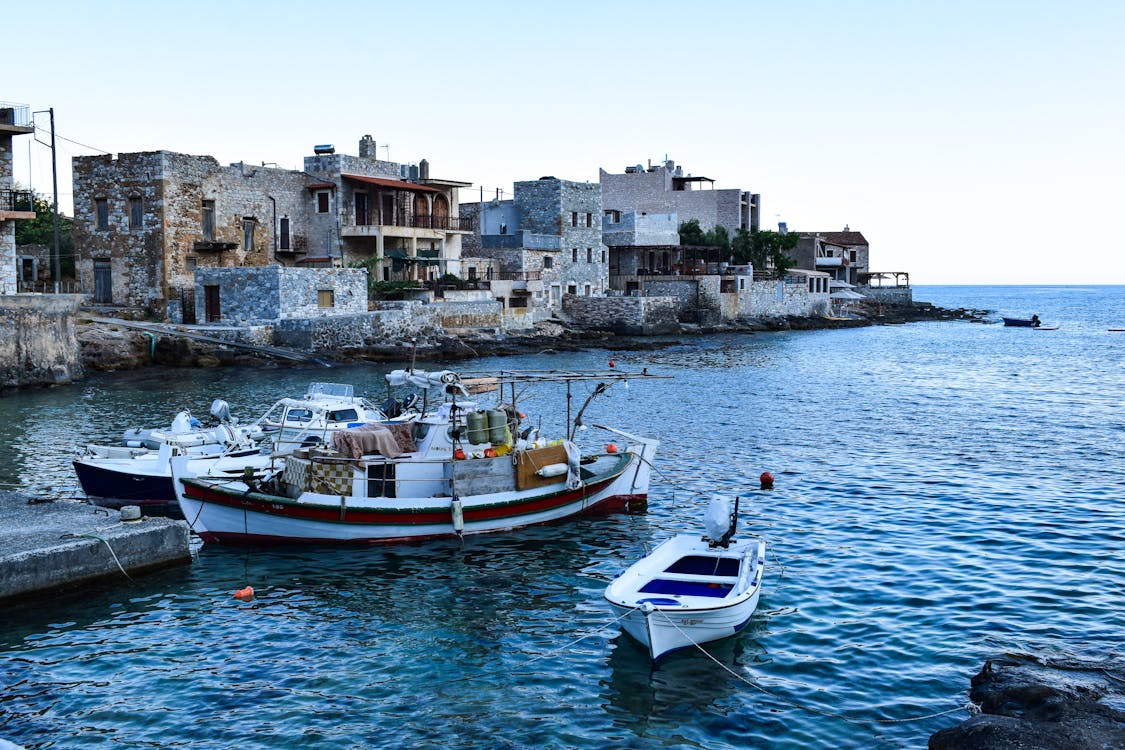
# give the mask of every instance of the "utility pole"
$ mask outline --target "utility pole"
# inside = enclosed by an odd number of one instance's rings
[[[54,279],[54,290],[56,294],[60,293],[61,281],[61,274],[58,201],[56,146],[54,112],[53,107],[46,110],[50,117],[52,169],[53,201],[53,257]],[[32,114],[38,114],[45,111],[37,111]]]

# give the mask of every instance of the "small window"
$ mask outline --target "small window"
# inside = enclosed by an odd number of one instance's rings
[[[129,197],[129,226],[131,230],[143,229],[143,202],[141,197],[137,196]]]
[[[603,213],[610,219],[610,223],[616,224],[620,222],[620,211],[616,210],[607,210]]]
[[[607,262],[607,252],[606,250],[602,250],[600,254],[601,259],[601,263],[603,263],[603,264]]]
[[[587,283],[587,284],[584,285],[584,296],[588,296],[587,297],[591,296],[592,289],[591,285]]]
[[[204,241],[209,242],[214,241],[215,217],[215,200],[203,200],[201,212],[201,227]]]
[[[571,295],[577,295],[577,286],[574,284],[570,284],[567,289],[567,293]]]
[[[467,270],[468,274],[468,279],[477,279],[477,270],[476,266],[469,266]]]
[[[351,422],[358,421],[359,417],[357,411],[354,409],[343,409],[339,410],[330,410],[327,414],[327,421],[332,422]]]
[[[572,260],[573,264],[578,262],[578,249],[573,247],[572,252]]]
[[[857,259],[857,252],[856,250],[852,250],[850,251],[849,252],[850,258],[849,258],[851,263],[856,263]]]
[[[197,267],[197,263],[198,259],[193,256],[186,256],[185,259],[185,271],[188,273],[194,273]]]
[[[99,230],[109,230],[108,209],[108,200],[105,198],[95,198],[96,228]]]
[[[244,217],[242,225],[243,227],[243,249],[247,252],[252,252],[254,248],[254,241],[256,222],[255,217]]]
[[[545,256],[543,259],[543,268],[548,269],[553,268],[553,257],[549,256]]]
[[[329,289],[327,290],[318,290],[318,308],[334,308],[334,290]]]
[[[324,214],[329,212],[329,192],[325,190],[316,191],[316,199],[317,213]]]
[[[279,249],[286,250],[290,249],[290,221],[288,217],[283,217],[280,219],[279,232]]]
[[[587,227],[591,227],[592,225],[592,213],[588,212],[585,214],[586,222],[585,226]]]
[[[587,247],[586,256],[586,263],[593,263],[593,253],[592,248]]]
[[[578,212],[571,212],[571,227],[578,227]]]

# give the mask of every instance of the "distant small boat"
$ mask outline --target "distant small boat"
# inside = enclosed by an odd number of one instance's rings
[[[688,533],[675,536],[665,541],[650,554],[630,566],[607,587],[604,596],[619,617],[622,629],[646,647],[655,661],[669,652],[736,635],[749,623],[758,603],[765,563],[765,540],[752,537],[736,541],[732,539],[737,515],[737,498],[733,513],[726,498],[716,498],[707,512],[707,536]]]
[[[1040,327],[1040,321],[1037,315],[1033,315],[1030,319],[1013,318],[1005,317],[1002,318],[1004,326],[1015,327],[1032,327],[1036,328]]]

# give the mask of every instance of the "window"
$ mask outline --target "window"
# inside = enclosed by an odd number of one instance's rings
[[[543,261],[543,268],[548,269],[553,268],[553,257],[549,256],[544,256]]]
[[[856,263],[857,259],[857,251],[855,250],[850,250],[849,253],[850,257],[849,259],[851,263]]]
[[[141,197],[137,196],[129,197],[128,203],[129,205],[129,228],[132,230],[143,229],[143,202]]]
[[[202,227],[203,240],[207,242],[214,241],[215,215],[215,200],[204,200],[202,203],[201,221]]]
[[[573,247],[572,252],[572,260],[573,264],[578,262],[578,249]]]
[[[185,271],[188,273],[192,273],[196,270],[197,266],[197,258],[193,256],[187,256],[185,259]]]
[[[330,308],[334,307],[334,291],[330,289],[326,290],[318,290],[318,308]]]
[[[578,227],[578,212],[571,212],[571,227]]]
[[[605,263],[605,250],[602,250],[602,263]]]
[[[325,214],[329,212],[329,192],[325,190],[321,190],[316,192],[315,196],[316,200],[316,209],[317,213]]]
[[[283,250],[290,250],[290,221],[288,217],[283,217],[280,219],[279,236],[279,248]]]
[[[593,255],[592,248],[587,247],[586,252],[586,263],[593,263]]]
[[[604,215],[610,219],[610,223],[616,224],[620,222],[620,211],[616,210],[605,210]]]
[[[587,227],[591,227],[592,225],[592,215],[589,211],[585,215],[586,222],[585,226]]]
[[[584,296],[588,296],[587,297],[591,296],[591,292],[592,290],[591,285],[588,283],[584,285]]]
[[[256,221],[255,217],[244,217],[242,224],[243,230],[243,249],[248,252],[252,252],[254,248],[254,240]]]
[[[95,198],[96,228],[99,230],[109,230],[108,211],[108,202],[106,198]]]
[[[574,284],[570,284],[567,289],[567,293],[571,295],[577,295],[577,286]]]
[[[476,266],[469,266],[467,270],[468,272],[468,279],[477,279],[477,270]]]

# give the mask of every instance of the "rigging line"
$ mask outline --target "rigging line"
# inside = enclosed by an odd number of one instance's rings
[[[799,709],[828,718],[836,718],[852,724],[863,726],[869,723],[884,724],[904,723],[925,720],[967,710],[970,714],[980,713],[980,706],[970,701],[963,705],[950,709],[925,715],[898,719],[854,719],[839,713],[833,713],[800,703],[766,689],[747,679],[730,668],[704,649],[701,645],[685,632],[662,610],[653,610],[663,616],[667,622],[702,653],[741,682],[779,701]]]
[[[495,670],[488,672],[484,672],[455,679],[449,679],[443,680],[443,684],[449,684],[503,674],[513,675],[519,673],[529,665],[546,658],[554,656],[582,641],[597,635],[615,625],[634,611],[630,610],[619,617],[608,623],[602,625],[556,648],[542,654],[535,656],[516,667]]]

